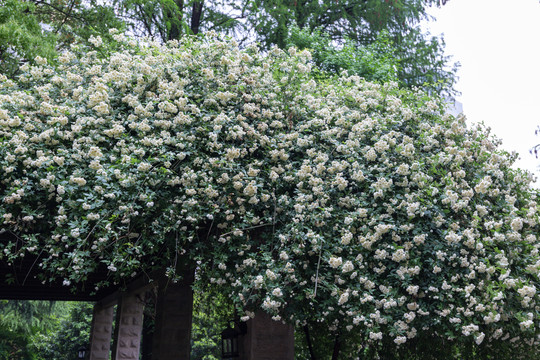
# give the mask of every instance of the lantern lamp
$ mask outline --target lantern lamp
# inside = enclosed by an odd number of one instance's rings
[[[239,332],[229,326],[221,333],[222,343],[222,359],[233,359],[239,356],[238,344]]]
[[[80,346],[78,350],[78,354],[77,359],[83,360],[86,359],[86,355],[88,350],[86,346],[82,345],[83,346]]]

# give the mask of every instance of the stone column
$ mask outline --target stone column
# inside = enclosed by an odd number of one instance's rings
[[[135,292],[122,295],[117,307],[115,334],[115,339],[113,353],[113,360],[138,360],[139,358],[141,339],[143,319],[144,302]]]
[[[90,351],[89,360],[109,360],[110,346],[112,335],[112,330],[114,310],[114,304],[109,306],[105,307],[98,303],[94,307],[90,337]]]
[[[241,352],[241,360],[294,360],[294,326],[280,322],[272,320],[271,316],[262,311],[256,312],[255,317],[247,322],[247,333],[243,338],[243,348]]]
[[[155,328],[153,339],[152,359],[157,360],[169,360],[190,359],[190,348],[193,302],[193,292],[191,286],[193,279],[193,273],[186,272],[187,275],[183,281],[178,283],[174,283],[166,278],[162,278],[159,283],[158,294],[156,302],[156,311]]]

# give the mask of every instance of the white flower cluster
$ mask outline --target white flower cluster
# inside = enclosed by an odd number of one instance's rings
[[[129,44],[104,58],[93,51],[63,53],[56,69],[41,61],[34,67],[26,66],[17,82],[0,76],[0,228],[19,235],[22,243],[0,242],[2,261],[13,262],[41,248],[40,265],[47,277],[64,279],[64,285],[75,284],[103,264],[108,264],[110,281],[120,281],[142,268],[171,266],[178,255],[202,261],[199,278],[228,292],[246,321],[258,306],[272,313],[275,318],[301,323],[309,319],[328,324],[329,330],[346,329],[370,342],[390,337],[397,347],[422,332],[453,338],[466,335],[478,344],[497,339],[534,339],[539,328],[539,279],[538,204],[535,191],[529,189],[530,174],[511,168],[513,160],[482,127],[466,128],[464,119],[445,115],[441,104],[420,92],[403,91],[394,84],[371,84],[356,76],[343,75],[321,85],[310,73],[309,52],[273,50],[262,55],[254,46],[242,51],[234,43],[213,39],[195,40],[188,37],[166,46]],[[102,39],[92,38],[91,43],[99,48]]]

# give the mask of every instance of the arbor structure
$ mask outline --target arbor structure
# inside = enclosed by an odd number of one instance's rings
[[[444,104],[424,93],[400,89],[393,83],[379,85],[348,74],[316,81],[311,75],[310,52],[275,48],[266,55],[253,46],[241,51],[234,42],[186,37],[165,46],[155,43],[138,43],[112,31],[119,48],[111,52],[98,37],[89,39],[94,49],[75,48],[61,55],[56,69],[39,57],[36,66],[24,66],[17,82],[3,77],[0,86],[0,187],[2,232],[13,240],[0,242],[2,263],[15,264],[30,256],[40,270],[39,281],[61,280],[66,287],[78,287],[104,266],[107,276],[96,287],[125,283],[142,272],[164,269],[171,280],[185,281],[191,272],[177,270],[197,267],[197,280],[217,287],[230,296],[243,322],[262,309],[274,319],[301,327],[324,327],[342,353],[391,353],[398,358],[430,341],[432,349],[473,349],[478,353],[513,351],[517,346],[533,350],[538,330],[538,210],[535,190],[529,189],[530,175],[510,167],[513,160],[482,127],[467,128],[463,119],[445,115]]]

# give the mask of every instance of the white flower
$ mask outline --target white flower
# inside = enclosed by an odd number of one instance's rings
[[[485,334],[482,332],[476,336],[475,339],[476,344],[479,345],[482,343],[485,337]]]
[[[341,243],[344,245],[348,245],[350,242],[353,236],[352,233],[351,233],[347,231],[344,235],[342,235],[341,239]]]
[[[329,259],[329,263],[332,268],[338,268],[342,263],[342,258],[340,257],[333,257],[333,256]]]
[[[97,47],[100,47],[103,43],[103,42],[100,36],[94,36],[92,34],[88,40],[90,43]]]
[[[138,165],[137,169],[142,172],[145,172],[151,169],[152,167],[152,165],[146,162],[142,162]]]
[[[374,149],[370,149],[364,154],[365,158],[369,161],[375,161],[377,158],[377,154]]]
[[[254,196],[257,192],[257,189],[254,182],[252,181],[244,188],[243,192],[246,196],[250,197]]]
[[[520,325],[521,330],[523,330],[531,328],[534,324],[532,320],[526,320],[522,322],[521,321],[519,325]]]
[[[272,281],[277,279],[277,275],[272,271],[268,269],[266,271],[266,275],[268,278],[268,279]]]
[[[511,222],[511,226],[512,230],[517,231],[521,230],[523,226],[523,220],[520,218],[514,218]]]
[[[275,288],[272,292],[273,295],[277,297],[282,297],[283,295],[283,293],[281,289],[279,288]]]
[[[347,292],[343,292],[345,293],[342,293],[338,301],[338,304],[341,305],[345,304],[348,301],[349,297],[349,293]]]
[[[404,260],[408,258],[408,256],[407,252],[403,249],[397,249],[392,255],[392,260],[396,262],[399,262]]]
[[[481,194],[485,194],[492,183],[492,180],[490,176],[485,176],[474,188],[477,193]]]
[[[87,183],[85,179],[81,177],[72,177],[74,176],[70,177],[70,182],[73,183],[77,184],[79,186],[83,186]]]
[[[343,264],[342,271],[343,273],[347,273],[352,271],[354,270],[354,266],[352,262],[351,261],[347,261]]]
[[[419,288],[419,286],[417,285],[409,285],[406,290],[410,295],[417,295]]]
[[[536,288],[533,284],[532,286],[524,286],[516,291],[523,297],[528,297],[533,298],[536,293]]]
[[[88,154],[89,157],[98,158],[102,157],[103,155],[99,147],[93,146],[91,146],[89,151]]]

